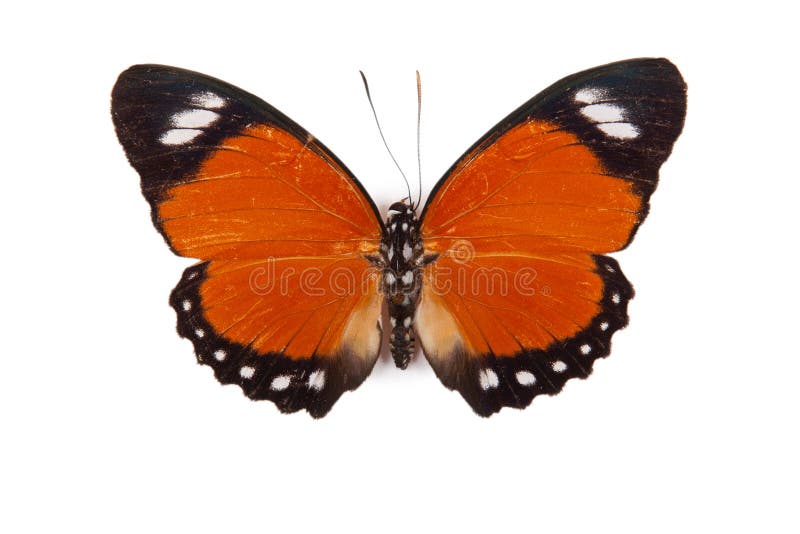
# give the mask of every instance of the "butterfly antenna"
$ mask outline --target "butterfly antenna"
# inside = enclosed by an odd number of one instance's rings
[[[368,83],[363,71],[359,71],[363,82],[368,100],[373,113],[380,136],[389,154],[395,165],[401,174],[407,186],[408,192],[408,197],[407,197],[413,208],[413,202],[411,196],[410,184],[406,176],[390,149],[382,131],[374,105],[372,101]]]
[[[422,94],[421,91],[421,79],[418,69],[416,72],[416,78],[418,98],[417,134],[417,145],[418,167],[418,183],[419,187],[418,192],[418,199],[416,205],[418,207],[421,201],[422,181],[421,161],[420,140],[421,107]],[[412,208],[416,209],[413,205],[412,203]]]

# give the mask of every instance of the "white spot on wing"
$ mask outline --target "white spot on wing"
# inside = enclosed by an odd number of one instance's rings
[[[575,101],[579,103],[589,104],[593,104],[605,96],[605,91],[601,89],[593,88],[584,88],[576,92],[574,96]]]
[[[197,338],[202,338],[206,335],[205,334],[204,330],[197,328],[194,332]]]
[[[224,361],[227,356],[227,354],[225,350],[219,349],[214,352],[214,356],[217,361]]]
[[[225,99],[213,93],[206,91],[208,92],[199,93],[192,96],[191,99],[192,104],[202,107],[212,109],[217,109],[223,107],[226,103]]]
[[[204,128],[209,126],[218,120],[220,115],[215,112],[205,109],[193,109],[189,110],[183,111],[174,114],[170,120],[174,128]]]
[[[169,145],[182,145],[188,143],[203,133],[203,131],[198,129],[169,129],[158,139],[162,144]]]
[[[619,293],[613,293],[611,299],[614,304],[619,304],[621,301],[621,297]]]
[[[552,366],[553,371],[557,373],[562,373],[567,370],[567,364],[562,361],[558,360],[553,363]]]
[[[188,311],[191,310],[192,305],[190,300],[184,300],[182,303],[182,308],[184,311]]]
[[[624,109],[616,105],[605,103],[601,104],[594,104],[585,106],[580,109],[581,113],[593,121],[598,123],[615,122],[624,120]]]
[[[318,391],[322,390],[325,384],[325,370],[317,369],[309,375],[307,383],[310,388]]]
[[[255,373],[255,368],[250,366],[243,366],[240,370],[240,376],[245,379],[252,379]]]
[[[282,391],[288,388],[291,382],[291,377],[287,375],[279,375],[273,379],[270,385],[270,388],[275,391]]]
[[[591,353],[592,349],[592,347],[588,344],[584,344],[580,346],[580,351],[583,355],[587,355]]]
[[[601,331],[605,331],[608,330],[609,326],[609,323],[607,322],[602,322],[600,325],[600,327]]]
[[[491,369],[487,368],[480,371],[479,375],[479,379],[480,385],[483,390],[489,390],[487,389],[497,388],[499,384],[499,379],[496,373]]]
[[[604,133],[610,137],[621,139],[632,139],[639,136],[639,131],[634,124],[626,122],[612,122],[608,123],[598,124],[597,127]]]
[[[523,370],[519,371],[515,374],[516,381],[521,385],[526,386],[533,386],[536,382],[536,378],[534,374],[529,371]]]

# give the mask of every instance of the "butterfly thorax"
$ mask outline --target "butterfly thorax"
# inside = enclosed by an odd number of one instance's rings
[[[381,246],[382,290],[387,299],[391,327],[390,344],[392,355],[397,366],[402,369],[406,368],[415,351],[415,337],[413,329],[413,323],[422,281],[422,270],[426,261],[423,251],[423,245],[415,210],[402,202],[396,202],[389,209],[386,229]]]

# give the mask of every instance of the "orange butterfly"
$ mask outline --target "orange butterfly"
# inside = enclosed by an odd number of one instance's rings
[[[271,399],[283,413],[306,409],[313,417],[324,417],[344,391],[356,389],[369,375],[381,350],[381,310],[386,299],[391,323],[390,347],[397,366],[405,369],[418,342],[443,385],[458,390],[478,415],[488,416],[506,406],[524,408],[537,394],[557,394],[569,378],[589,376],[594,361],[609,354],[611,334],[628,324],[627,305],[634,292],[615,261],[604,254],[625,248],[648,212],[648,200],[657,185],[658,171],[681,131],[686,110],[686,87],[677,69],[666,59],[635,59],[598,67],[562,79],[521,106],[488,132],[443,175],[420,214],[410,200],[391,205],[386,223],[357,179],[321,142],[269,104],[222,81],[194,72],[158,65],[135,65],[121,74],[112,92],[112,118],[131,165],[140,173],[143,194],[151,205],[153,222],[175,254],[202,260],[185,271],[170,300],[178,315],[178,333],[192,341],[199,362],[211,366],[221,383],[237,383],[251,399]]]

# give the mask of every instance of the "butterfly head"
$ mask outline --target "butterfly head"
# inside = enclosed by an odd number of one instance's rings
[[[387,222],[391,223],[393,218],[395,218],[401,215],[412,216],[412,215],[416,218],[415,214],[416,210],[413,206],[408,204],[406,200],[393,203],[388,209],[389,221]]]

